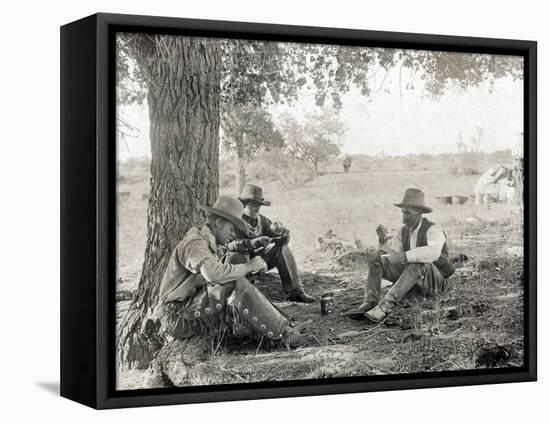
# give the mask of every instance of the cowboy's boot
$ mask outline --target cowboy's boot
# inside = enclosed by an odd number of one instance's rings
[[[306,335],[300,333],[293,328],[288,327],[283,334],[282,342],[291,348],[295,348],[303,345],[307,343],[310,339],[310,337]]]
[[[283,245],[277,263],[277,268],[283,285],[283,289],[286,294],[288,299],[292,301],[308,303],[314,302],[315,298],[305,293],[298,270],[297,265],[291,250],[287,245]]]
[[[365,313],[364,316],[366,319],[374,323],[378,323],[384,319],[389,311],[387,312],[382,309],[379,305],[377,305],[370,310]]]
[[[393,309],[396,305],[410,290],[414,286],[421,281],[424,277],[426,265],[421,263],[409,263],[399,278],[376,307],[365,313],[365,317],[372,322],[379,322],[385,318]]]
[[[370,261],[367,279],[365,286],[364,300],[360,307],[348,311],[343,315],[345,315],[355,320],[361,320],[365,318],[365,313],[375,307],[378,303],[380,294],[383,271],[381,258],[378,254]]]

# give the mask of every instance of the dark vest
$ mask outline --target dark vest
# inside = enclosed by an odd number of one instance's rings
[[[448,259],[448,251],[446,241],[442,248],[440,257],[433,263],[445,278],[450,277],[455,271],[455,267]],[[428,230],[434,223],[423,217],[420,226],[418,230],[416,247],[428,246],[427,235]],[[410,233],[407,227],[403,225],[401,233],[404,251],[408,251],[411,249],[410,242]]]

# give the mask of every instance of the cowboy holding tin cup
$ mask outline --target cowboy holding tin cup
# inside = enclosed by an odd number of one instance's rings
[[[227,259],[232,263],[243,263],[254,257],[262,257],[267,264],[267,269],[277,268],[287,298],[292,301],[308,303],[316,300],[304,291],[301,279],[294,256],[289,246],[290,232],[278,222],[274,223],[260,212],[261,206],[269,207],[272,203],[264,198],[263,189],[255,184],[245,184],[239,197],[244,207],[244,212],[242,219],[246,225],[246,230],[239,230],[235,241],[229,243]]]
[[[455,272],[455,267],[449,260],[446,235],[440,226],[428,220],[423,214],[432,213],[432,209],[426,205],[424,193],[420,189],[408,188],[405,193],[402,202],[393,205],[401,208],[403,225],[392,239],[390,248],[392,252],[389,256],[378,253],[369,263],[369,270],[365,288],[364,301],[359,308],[350,310],[344,314],[355,320],[367,319],[372,322],[379,322],[385,318],[408,292],[413,289],[423,295],[432,296],[445,291],[447,287],[447,279]],[[380,300],[380,294],[382,278],[394,283],[385,296]]]

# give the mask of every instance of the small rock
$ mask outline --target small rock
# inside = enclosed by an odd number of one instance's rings
[[[457,320],[460,318],[460,314],[457,308],[456,307],[448,310],[446,314],[446,318],[450,320]]]
[[[429,333],[434,336],[437,336],[442,334],[441,328],[438,326],[434,326],[429,329]]]
[[[422,337],[423,336],[414,332],[409,334],[403,338],[403,342],[412,342],[420,340]]]
[[[475,352],[474,356],[474,360],[476,367],[493,367],[497,365],[501,364],[507,361],[510,357],[510,353],[508,349],[495,343],[493,344],[487,344],[483,345]]]

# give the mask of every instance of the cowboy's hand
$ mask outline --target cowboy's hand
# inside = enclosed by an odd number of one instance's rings
[[[273,222],[272,224],[271,222],[270,228],[272,232],[278,235],[281,235],[284,228],[283,224],[280,222]]]
[[[383,244],[387,241],[388,237],[388,232],[386,228],[381,224],[376,228],[376,233],[379,241],[382,245]]]
[[[395,265],[405,263],[407,262],[407,257],[405,252],[399,252],[397,253],[393,253],[388,256],[388,259],[390,263]]]
[[[254,248],[255,249],[268,246],[272,241],[271,237],[265,236],[261,236],[251,240],[251,243]]]
[[[267,266],[266,262],[259,256],[252,258],[249,263],[248,261],[249,268],[249,272],[253,274],[263,273],[263,272],[267,271]]]
[[[245,240],[236,240],[229,242],[226,247],[228,251],[235,252],[248,252],[248,248],[249,249]]]

